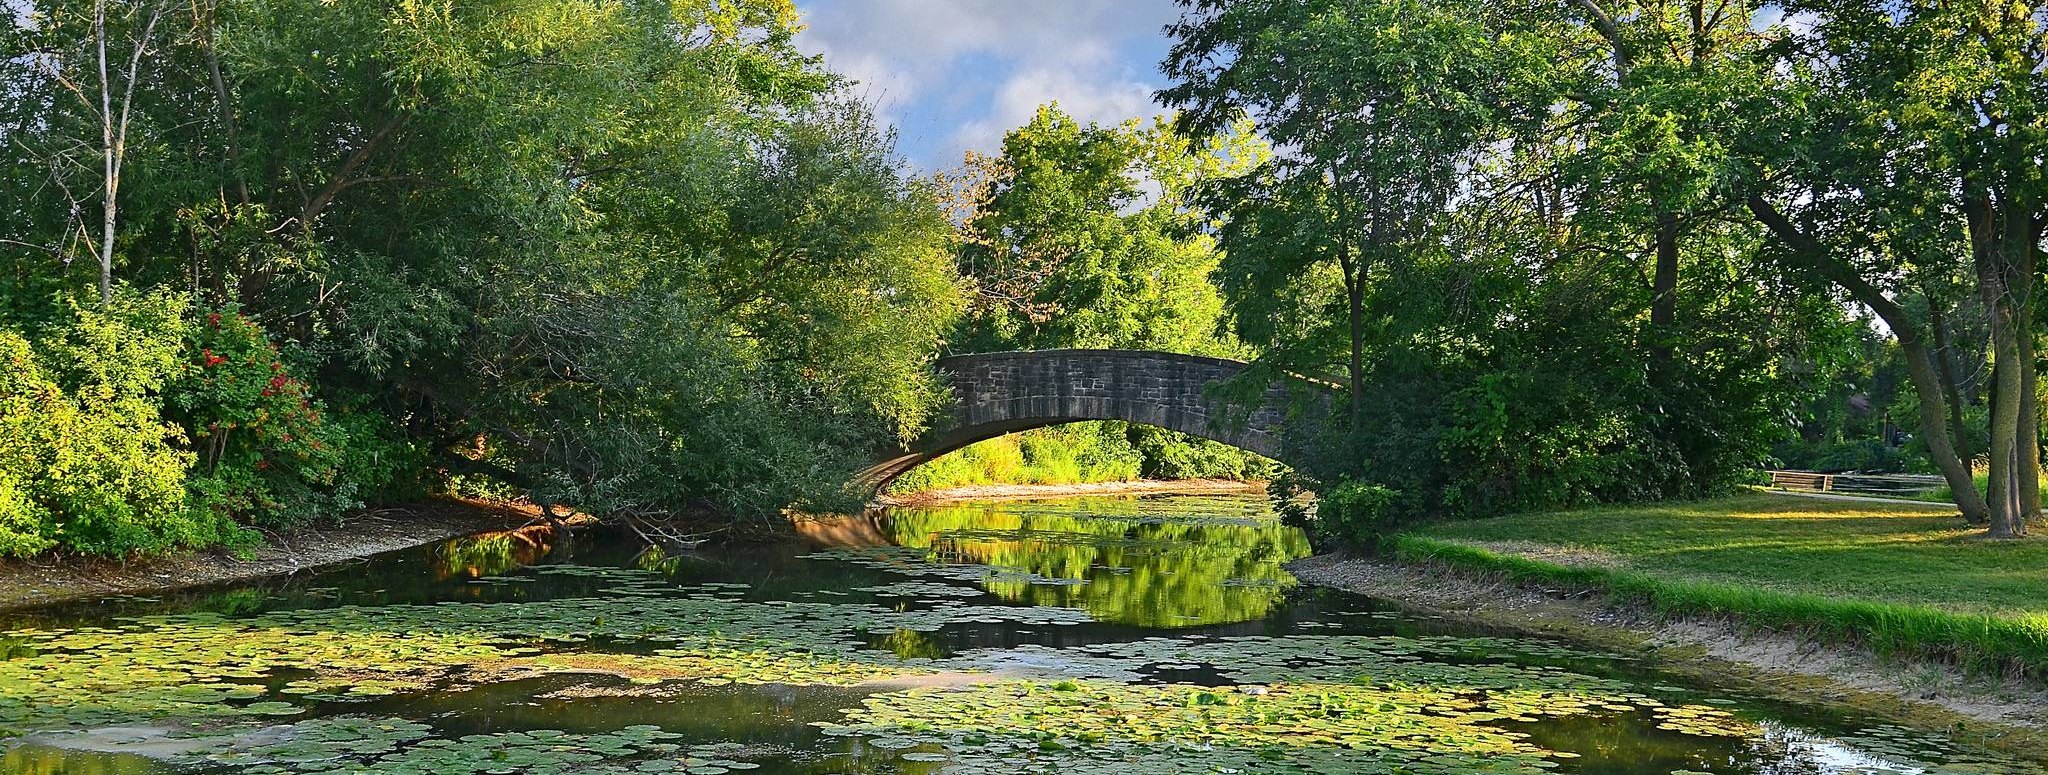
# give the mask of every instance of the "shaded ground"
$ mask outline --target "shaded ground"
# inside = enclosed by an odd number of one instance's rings
[[[238,559],[224,549],[123,562],[104,558],[50,557],[0,562],[0,610],[114,594],[154,592],[226,581],[292,573],[345,560],[415,546],[473,532],[521,525],[537,514],[533,509],[478,501],[436,500],[354,514],[341,527],[311,526],[269,536],[250,559]]]

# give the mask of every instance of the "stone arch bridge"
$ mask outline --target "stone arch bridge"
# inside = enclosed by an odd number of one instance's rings
[[[1212,394],[1210,386],[1237,377],[1249,364],[1227,359],[1138,350],[1065,349],[960,355],[941,359],[936,365],[955,393],[950,417],[942,417],[923,437],[908,445],[890,447],[877,453],[878,462],[856,478],[859,484],[878,489],[916,466],[973,443],[1022,430],[1084,420],[1119,420],[1152,425],[1228,444],[1286,463],[1290,454],[1280,429],[1297,395],[1327,397],[1330,384],[1297,377],[1274,381],[1254,400],[1236,404]]]

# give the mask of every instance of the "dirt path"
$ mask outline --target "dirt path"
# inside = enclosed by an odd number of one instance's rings
[[[875,502],[887,506],[912,506],[962,501],[1030,499],[1117,495],[1240,493],[1264,492],[1266,482],[1213,479],[1191,479],[1187,480],[1145,480],[1075,484],[999,484],[963,486],[923,491],[911,494],[878,496]]]
[[[439,500],[365,512],[348,518],[342,528],[307,527],[272,536],[246,561],[220,549],[126,562],[95,558],[47,558],[0,561],[0,611],[107,595],[164,591],[227,581],[293,573],[346,560],[416,546],[472,532],[516,526],[525,523],[535,512],[512,506],[469,501]]]
[[[1847,705],[1920,728],[1941,730],[2013,754],[2048,761],[2048,691],[1987,676],[1968,676],[1950,667],[1929,662],[1891,660],[1851,647],[1819,643],[1792,633],[1761,631],[1724,621],[1663,619],[1639,610],[1610,606],[1597,593],[1521,586],[1441,567],[1411,565],[1375,558],[1320,555],[1287,566],[1301,581],[1379,597],[1425,612],[1566,639],[1620,653],[1643,654],[1680,673],[1787,701]]]

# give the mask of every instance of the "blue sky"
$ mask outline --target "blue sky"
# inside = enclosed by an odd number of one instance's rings
[[[877,106],[884,121],[899,127],[899,149],[920,172],[956,166],[965,150],[997,151],[1004,132],[1027,121],[1038,105],[1055,100],[1080,119],[1108,123],[1160,113],[1151,94],[1166,84],[1157,67],[1169,44],[1161,28],[1179,16],[1173,0],[797,0],[807,26],[797,42],[804,51],[825,55],[829,67],[860,82],[854,90]]]

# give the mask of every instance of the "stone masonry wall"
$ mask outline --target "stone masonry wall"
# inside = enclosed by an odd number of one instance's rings
[[[1234,377],[1246,367],[1243,363],[1222,359],[1144,351],[1098,350],[1057,350],[967,355],[943,359],[938,368],[950,376],[958,402],[953,425],[941,432],[947,435],[1087,419],[1112,419],[1143,423],[1213,439],[1268,456],[1281,453],[1277,429],[1288,398],[1285,386],[1269,386],[1264,402],[1238,425],[1228,422],[1225,403],[1206,394],[1208,385]]]

